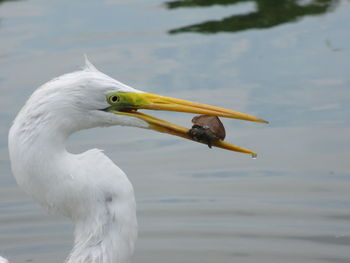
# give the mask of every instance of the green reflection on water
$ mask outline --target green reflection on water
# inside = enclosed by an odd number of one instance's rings
[[[15,1],[22,1],[20,0],[0,0],[0,4],[4,3],[5,2],[9,2],[12,1],[10,2]]]
[[[232,5],[242,3],[255,2],[256,10],[247,14],[235,15],[218,20],[212,20],[171,30],[167,33],[174,34],[188,32],[208,33],[229,32],[235,32],[253,29],[258,29],[269,28],[286,23],[294,22],[305,16],[316,15],[320,15],[333,10],[339,2],[339,0],[311,0],[307,1],[295,0],[210,0],[184,0],[182,1],[173,1],[166,4],[167,8],[172,9],[190,7],[200,7],[218,5]]]

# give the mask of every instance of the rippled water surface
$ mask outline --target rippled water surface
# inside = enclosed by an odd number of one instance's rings
[[[350,2],[333,0],[295,0],[159,1],[124,1],[120,0],[86,1],[62,1],[25,0],[21,1],[0,1],[0,253],[14,262],[63,262],[72,245],[72,224],[64,218],[49,214],[20,190],[11,175],[7,149],[7,134],[12,120],[34,89],[51,78],[83,66],[83,53],[102,71],[134,87],[150,92],[213,104],[253,114],[270,121],[269,125],[224,119],[228,141],[260,152],[256,161],[246,155],[215,149],[167,135],[138,129],[117,127],[84,131],[70,137],[68,148],[73,152],[80,152],[93,147],[101,148],[127,173],[135,188],[138,206],[139,236],[134,262],[304,262],[350,262],[350,54]],[[192,115],[173,113],[156,113],[160,117],[189,127]]]

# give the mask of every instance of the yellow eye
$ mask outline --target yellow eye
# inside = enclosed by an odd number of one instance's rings
[[[115,104],[120,101],[120,97],[117,95],[111,95],[108,100],[109,103],[111,104]]]

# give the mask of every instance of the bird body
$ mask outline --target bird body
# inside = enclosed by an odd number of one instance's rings
[[[71,134],[79,130],[102,126],[120,125],[151,129],[190,139],[187,129],[139,112],[138,109],[170,110],[215,115],[225,117],[243,119],[260,122],[265,122],[253,116],[212,106],[146,93],[132,88],[98,71],[88,60],[83,70],[64,75],[48,82],[35,91],[16,117],[9,133],[9,150],[12,172],[19,186],[28,194],[48,209],[70,218],[75,224],[75,242],[74,247],[67,259],[67,263],[129,263],[134,250],[137,233],[136,207],[133,187],[125,173],[100,150],[94,149],[78,154],[69,153],[66,149],[66,141]],[[251,154],[251,151],[220,141],[213,144],[215,146]]]
[[[88,66],[85,70],[65,75],[46,84],[37,90],[31,97],[16,118],[9,132],[9,150],[13,173],[19,186],[23,189],[32,197],[50,210],[69,217],[76,223],[75,234],[75,245],[68,260],[69,263],[101,262],[128,262],[132,254],[137,234],[137,227],[135,203],[133,187],[124,172],[109,159],[101,150],[93,149],[80,154],[73,154],[68,152],[65,147],[66,141],[70,134],[75,131],[90,127],[112,125],[113,121],[107,118],[102,121],[101,116],[97,116],[103,112],[93,112],[87,117],[79,106],[83,99],[89,100],[89,83],[95,82],[104,83],[105,87],[116,86],[117,82],[108,83],[108,78]],[[85,84],[85,89],[75,89],[76,83]],[[76,98],[80,96],[74,103],[68,101],[72,96]],[[64,88],[68,94],[62,95]],[[142,121],[134,120],[138,123],[142,126]]]

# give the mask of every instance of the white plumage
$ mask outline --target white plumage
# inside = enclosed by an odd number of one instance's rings
[[[123,125],[151,129],[194,140],[188,133],[187,129],[136,111],[140,109],[167,110],[205,114],[261,122],[266,122],[253,116],[217,107],[142,92],[119,82],[98,71],[87,59],[85,69],[56,78],[37,89],[28,100],[17,116],[9,132],[9,149],[12,171],[19,186],[27,193],[44,206],[73,220],[75,224],[75,245],[67,259],[67,263],[123,263],[130,262],[134,249],[137,232],[137,225],[134,192],[131,184],[124,172],[99,150],[95,149],[79,154],[69,153],[65,147],[67,139],[71,134],[79,130],[100,126]],[[219,140],[212,143],[214,146],[250,154],[256,153]]]
[[[146,127],[146,123],[138,119],[115,115],[99,110],[108,107],[105,97],[111,91],[137,91],[110,78],[95,69],[92,65],[88,63],[84,70],[62,76],[47,83],[35,91],[17,116],[9,133],[9,147],[12,170],[18,184],[24,190],[31,196],[45,206],[72,219],[76,223],[75,234],[75,246],[68,259],[68,263],[107,262],[128,262],[133,252],[137,229],[133,188],[127,177],[120,168],[99,150],[95,149],[79,154],[72,154],[66,151],[65,143],[69,135],[78,130],[99,126],[105,126],[118,124],[123,125]]]
[[[0,263],[8,263],[8,260],[0,256]]]

